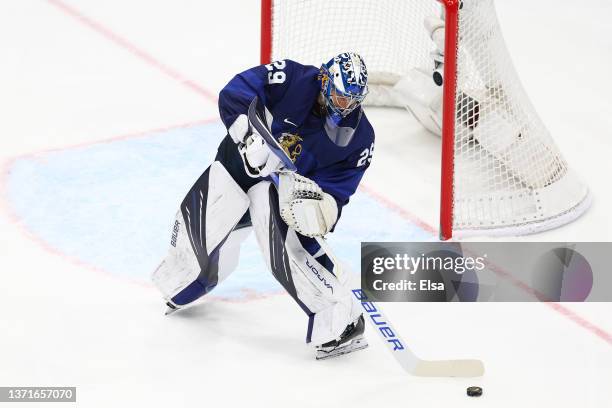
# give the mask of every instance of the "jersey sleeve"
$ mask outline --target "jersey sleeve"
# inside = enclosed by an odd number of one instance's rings
[[[290,60],[283,60],[252,68],[233,77],[220,92],[218,104],[221,118],[225,126],[229,128],[240,114],[246,114],[250,103],[256,95],[269,111],[273,112],[275,107],[283,103],[286,96],[307,67]]]

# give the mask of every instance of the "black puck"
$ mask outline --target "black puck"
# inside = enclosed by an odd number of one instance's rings
[[[434,83],[438,86],[442,86],[444,83],[443,75],[442,72],[436,70],[433,74],[433,79]]]
[[[483,391],[481,387],[475,386],[471,386],[467,388],[467,395],[471,397],[478,397],[482,396]]]

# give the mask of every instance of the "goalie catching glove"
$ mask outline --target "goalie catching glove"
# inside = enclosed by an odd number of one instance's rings
[[[288,226],[293,228],[299,233],[305,236],[312,237],[322,236],[328,233],[334,225],[338,216],[338,209],[335,199],[329,194],[324,192],[314,181],[293,172],[281,172],[279,175],[279,204],[281,217],[286,222]]]
[[[246,173],[252,178],[267,177],[272,173],[279,170],[282,166],[282,162],[270,149],[263,138],[250,126],[246,115],[239,115],[238,117],[228,130],[229,134],[237,145],[243,162]]]

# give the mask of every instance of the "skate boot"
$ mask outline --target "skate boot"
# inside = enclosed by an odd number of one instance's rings
[[[167,308],[165,312],[165,314],[166,316],[171,314],[181,309],[180,308],[180,307],[172,302],[170,301],[169,300],[166,304]]]
[[[368,344],[363,334],[365,329],[365,324],[363,316],[362,314],[356,321],[348,325],[339,338],[328,342],[318,346],[316,346],[316,359],[321,360],[346,354],[366,348]]]

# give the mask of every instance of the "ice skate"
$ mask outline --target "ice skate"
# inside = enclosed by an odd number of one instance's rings
[[[367,347],[368,343],[363,335],[365,327],[364,316],[360,316],[356,321],[348,325],[339,338],[316,347],[316,359],[320,360],[339,356],[363,349]]]
[[[171,302],[167,302],[166,304],[167,308],[164,314],[166,316],[176,312],[177,311],[181,309],[176,305]]]

